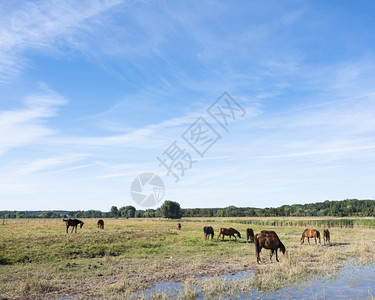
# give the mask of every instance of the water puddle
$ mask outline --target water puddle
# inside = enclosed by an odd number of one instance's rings
[[[369,266],[347,265],[338,272],[334,280],[324,277],[314,280],[310,280],[310,284],[304,284],[303,287],[289,286],[285,287],[273,292],[258,291],[257,289],[252,289],[250,293],[244,294],[240,292],[228,295],[225,295],[226,290],[220,298],[223,299],[280,299],[327,299],[370,299],[375,296],[375,264]],[[182,282],[163,282],[154,285],[140,293],[133,295],[136,297],[153,298],[157,295],[163,295],[172,298],[177,298],[182,294],[186,293],[187,284]],[[208,279],[213,279],[230,282],[238,282],[237,287],[246,282],[253,279],[254,271],[243,271],[233,274],[229,274],[216,277],[202,277],[195,280],[199,283],[203,283]],[[213,297],[206,297],[202,287],[194,284],[193,288],[198,299],[207,299]]]

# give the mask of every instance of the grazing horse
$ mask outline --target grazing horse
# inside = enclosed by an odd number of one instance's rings
[[[99,229],[103,229],[104,231],[104,222],[101,218],[99,221],[98,219],[97,226]]]
[[[211,236],[211,240],[213,239],[214,235],[214,231],[213,227],[209,226],[206,226],[203,228],[205,240],[209,239],[210,234]]]
[[[257,233],[254,238],[255,248],[255,252],[257,260],[257,263],[260,263],[261,259],[260,258],[260,253],[262,248],[269,249],[271,250],[270,259],[270,261],[272,261],[272,257],[275,251],[276,251],[276,261],[279,263],[277,250],[280,249],[282,252],[284,256],[286,252],[286,249],[284,245],[277,236],[277,235],[273,234],[261,233]]]
[[[317,245],[317,239],[319,239],[319,243],[321,246],[320,232],[318,230],[312,229],[313,230],[306,229],[303,233],[300,240],[301,242],[301,246],[304,242],[304,239],[307,238],[308,240],[308,244],[310,245],[309,239],[312,238],[314,238],[315,242],[315,245]]]
[[[261,233],[270,234],[274,234],[279,240],[279,238],[275,231],[262,230]]]
[[[323,238],[324,244],[325,246],[326,242],[330,244],[328,245],[331,245],[330,240],[330,233],[328,229],[324,229],[323,232]]]
[[[178,230],[182,229],[181,228],[181,224],[179,223],[177,223],[176,228]]]
[[[236,238],[235,233],[240,239],[241,237],[241,236],[239,232],[236,229],[232,228],[220,228],[219,234],[217,238],[217,242],[221,234],[222,236],[222,240],[224,240],[224,236],[227,235],[229,235],[229,239],[231,240],[231,236],[235,236],[234,237],[236,241]]]
[[[251,228],[247,228],[246,231],[246,241],[248,242],[250,238],[250,243],[254,242],[254,233],[252,229]]]
[[[68,229],[71,225],[72,227],[72,229],[71,234],[73,231],[75,227],[75,232],[77,232],[77,228],[79,224],[81,229],[84,224],[84,222],[80,220],[76,219],[63,219],[63,220],[66,224],[66,231],[68,234]]]

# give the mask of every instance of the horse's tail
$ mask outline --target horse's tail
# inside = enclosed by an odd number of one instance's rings
[[[219,233],[217,238],[217,242],[222,233],[223,228],[220,228]]]

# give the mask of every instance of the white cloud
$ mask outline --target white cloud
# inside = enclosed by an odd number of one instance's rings
[[[77,162],[83,160],[89,156],[82,154],[66,154],[61,156],[48,158],[38,159],[35,161],[26,164],[18,168],[18,170],[14,173],[17,175],[26,175],[31,174],[36,172],[40,172],[49,170],[53,170],[59,167],[69,165]],[[79,166],[69,168],[69,170],[73,170],[84,167],[93,166],[93,164],[89,164],[91,165]]]
[[[26,52],[28,50],[54,51],[63,55],[59,48],[65,46],[72,47],[74,51],[79,51],[80,47],[81,34],[84,32],[89,33],[93,29],[86,23],[92,21],[96,26],[100,26],[101,20],[100,18],[93,19],[122,1],[117,0],[111,1],[49,1],[27,2],[23,4],[21,9],[13,9],[11,6],[3,8],[0,13],[0,83],[6,83],[29,64]]]
[[[43,124],[43,121],[48,118],[56,116],[58,106],[65,104],[67,101],[61,96],[51,91],[46,91],[43,93],[34,95],[27,97],[24,101],[24,108],[5,111],[0,112],[0,155],[16,147],[26,146],[27,145],[38,141],[42,138],[54,134],[54,130]]]

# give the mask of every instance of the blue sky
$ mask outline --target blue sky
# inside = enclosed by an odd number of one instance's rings
[[[375,199],[374,181],[375,145],[375,26],[373,1],[167,1],[1,1],[0,7],[0,209],[30,210],[39,209],[92,209],[109,210],[110,206],[139,205],[131,199],[130,186],[137,174],[153,171],[162,178],[166,187],[164,199],[178,201],[182,207],[221,207],[230,206],[276,207],[284,204],[303,203],[350,198]],[[180,137],[198,117],[203,117],[222,137],[201,157]],[[247,111],[245,117],[232,120],[226,132],[205,111],[225,90]],[[157,159],[175,141],[197,161],[184,174],[177,183]]]

